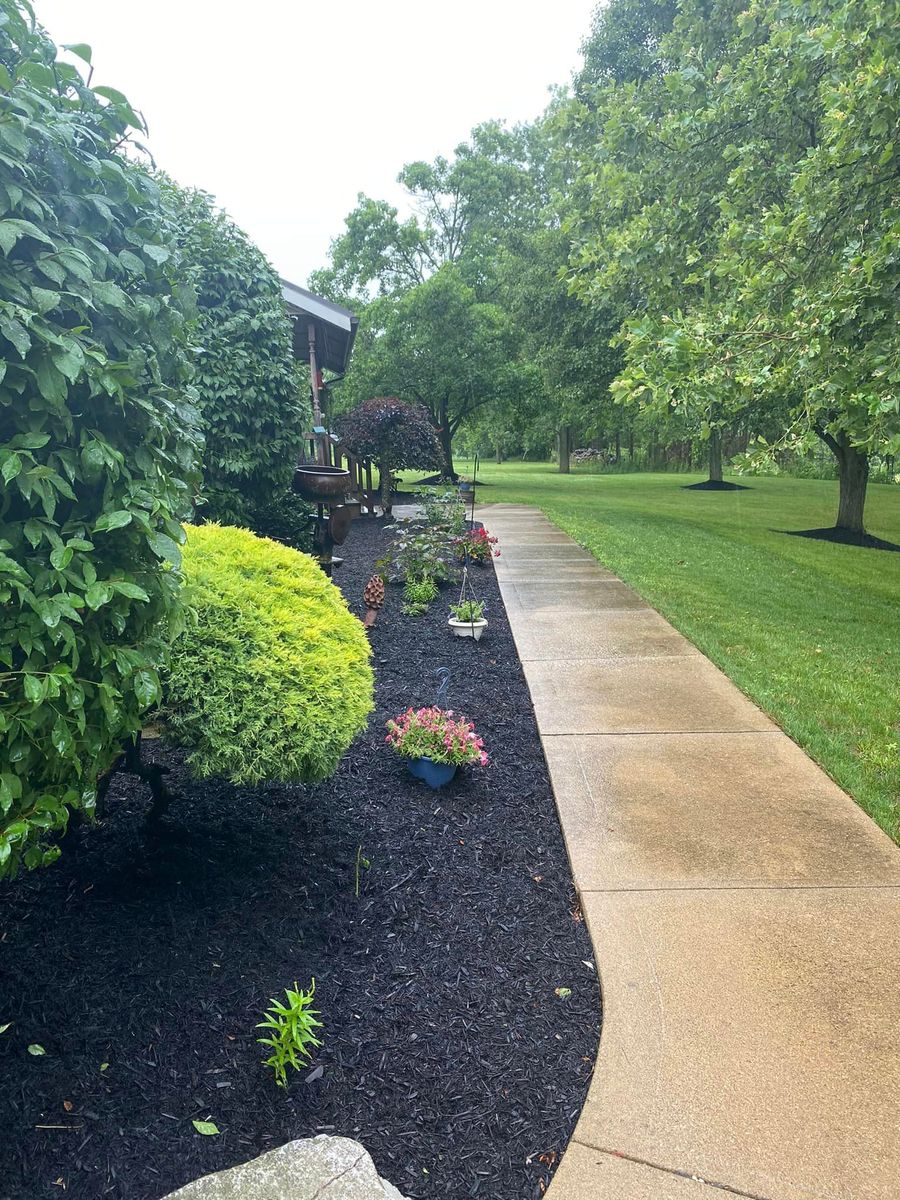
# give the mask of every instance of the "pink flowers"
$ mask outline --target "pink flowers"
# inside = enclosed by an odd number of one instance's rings
[[[472,560],[481,563],[487,562],[491,557],[499,557],[501,550],[493,548],[498,544],[499,539],[495,536],[489,535],[485,528],[476,528],[468,531],[463,535],[454,539],[453,543],[457,557],[461,562],[467,557]]]
[[[467,764],[485,766],[489,759],[483,747],[483,741],[477,734],[473,725],[463,717],[456,717],[452,710],[444,710],[438,707],[428,707],[415,710],[411,707],[394,719],[388,721],[386,726],[388,733],[385,739],[399,754],[409,758],[428,758],[435,762],[460,766]]]

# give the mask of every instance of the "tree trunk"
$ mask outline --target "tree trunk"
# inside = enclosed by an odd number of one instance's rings
[[[567,425],[559,429],[558,434],[558,468],[560,473],[570,473],[570,429]]]
[[[834,436],[827,434],[820,434],[837,459],[839,468],[839,503],[836,528],[859,534],[864,534],[864,511],[869,471],[868,453],[853,446],[845,433],[841,432]]]
[[[384,515],[389,515],[392,510],[392,473],[390,465],[383,461],[378,463],[379,475],[380,500]]]
[[[722,448],[721,433],[719,429],[715,428],[711,430],[709,441],[709,482],[721,482],[723,478],[722,465]]]
[[[452,433],[449,422],[445,420],[439,429],[438,434],[442,455],[442,474],[449,480],[456,482],[458,478],[454,465],[452,447]]]
[[[621,434],[618,429],[615,434],[615,458],[614,460],[615,464],[619,464],[621,457]]]
[[[496,464],[503,464],[503,452],[501,446],[497,443],[496,450]]]

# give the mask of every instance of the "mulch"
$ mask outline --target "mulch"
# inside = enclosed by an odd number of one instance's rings
[[[407,1197],[539,1198],[573,1130],[587,1090],[599,1033],[599,995],[590,942],[578,909],[533,713],[491,566],[477,573],[476,586],[488,603],[490,626],[481,643],[448,635],[444,592],[424,618],[403,617],[396,586],[372,633],[378,710],[333,779],[323,785],[236,787],[221,779],[193,782],[175,753],[155,742],[154,757],[174,768],[174,785],[182,792],[156,836],[142,826],[149,798],[137,780],[117,778],[102,823],[70,837],[58,863],[0,887],[0,1025],[11,1023],[0,1039],[0,1198],[157,1199],[193,1178],[252,1158],[293,1138],[333,1132],[361,1140],[380,1169]],[[404,708],[434,701],[441,667],[449,668],[449,706],[473,718],[493,758],[486,770],[466,770],[439,793],[413,779],[384,743],[384,721]],[[324,1026],[324,1046],[285,1091],[274,1086],[254,1027],[270,997],[313,978]],[[337,579],[358,614],[363,586],[387,541],[380,520],[355,525]],[[215,1121],[220,1135],[202,1136],[192,1120]]]

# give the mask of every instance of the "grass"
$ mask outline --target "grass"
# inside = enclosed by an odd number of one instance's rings
[[[547,464],[480,465],[480,502],[518,502],[534,505],[640,593],[722,669],[841,785],[885,831],[900,841],[900,554],[786,536],[785,532],[833,525],[837,502],[836,482],[765,477],[742,480],[751,490],[719,493],[682,490],[703,476],[653,474],[605,475],[577,471],[566,477]],[[866,512],[869,533],[900,544],[900,486],[870,485]]]

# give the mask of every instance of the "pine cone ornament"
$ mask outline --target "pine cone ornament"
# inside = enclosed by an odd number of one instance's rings
[[[374,625],[378,611],[382,608],[385,598],[385,585],[383,579],[380,575],[373,575],[365,585],[363,596],[366,612],[364,624],[368,629]]]

